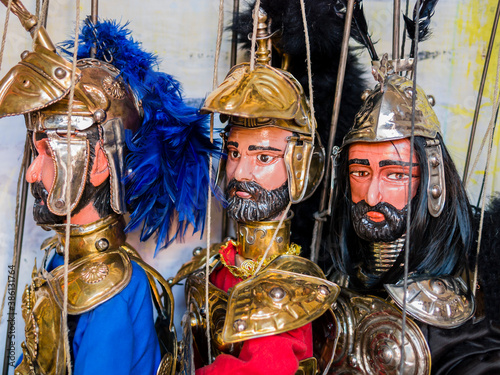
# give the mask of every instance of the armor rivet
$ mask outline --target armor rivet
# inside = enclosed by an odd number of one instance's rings
[[[109,247],[109,241],[103,237],[95,242],[95,246],[97,250],[102,251],[104,251],[108,249]]]
[[[55,69],[54,73],[56,78],[61,79],[65,78],[66,74],[67,74],[65,70],[59,67]]]
[[[55,201],[55,204],[54,202],[56,208],[60,209],[64,207],[65,205],[65,201],[63,199],[59,199]]]
[[[273,301],[281,301],[286,296],[286,292],[280,287],[275,287],[270,290],[269,295]]]
[[[431,155],[429,158],[429,161],[432,167],[435,168],[440,164],[439,158],[435,155]]]
[[[369,89],[367,89],[362,92],[361,97],[362,101],[364,101],[368,98],[371,93],[371,90]]]
[[[204,308],[201,308],[199,311],[201,316],[205,317],[206,316],[206,312]]]
[[[280,236],[276,238],[276,242],[278,243],[282,243],[284,241],[283,237]]]
[[[97,109],[93,115],[94,121],[97,123],[103,123],[106,118],[106,112],[102,109]]]
[[[357,367],[357,360],[355,356],[353,355],[349,355],[348,360],[351,366],[356,367]]]
[[[26,50],[22,52],[21,55],[21,59],[24,60],[27,56],[29,53],[29,52],[30,51]]]
[[[303,156],[301,153],[298,153],[296,156],[296,157],[298,161],[302,160]]]
[[[431,194],[434,199],[435,199],[439,198],[442,194],[442,190],[440,186],[438,185],[434,185],[431,189]]]
[[[440,295],[445,293],[447,289],[446,285],[442,281],[438,279],[439,280],[434,280],[431,285],[432,286],[432,290],[435,294]]]
[[[245,330],[247,325],[246,322],[240,319],[239,319],[234,322],[233,326],[236,332],[241,332]]]
[[[167,283],[170,285],[172,285],[174,280],[174,279],[175,278],[171,277],[167,279]]]
[[[413,94],[413,89],[411,87],[407,87],[404,91],[405,95],[409,98],[411,99]]]
[[[326,296],[330,294],[330,292],[329,288],[325,285],[320,285],[318,288],[318,293],[323,296]]]
[[[394,354],[390,347],[384,347],[381,352],[381,358],[384,363],[391,363],[393,360]]]
[[[435,106],[436,102],[435,97],[432,95],[427,95],[427,97],[428,101],[431,106]]]
[[[193,256],[200,256],[202,251],[202,248],[200,247],[196,247],[193,251]]]

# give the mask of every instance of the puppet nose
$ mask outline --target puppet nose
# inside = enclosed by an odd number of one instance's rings
[[[252,173],[254,169],[254,167],[250,161],[249,158],[245,157],[241,157],[238,163],[238,165],[235,171],[234,178],[239,181],[248,181],[252,180]]]
[[[367,194],[366,198],[366,202],[371,206],[375,206],[377,204],[382,201],[382,197],[379,184],[380,182],[378,178],[373,178],[370,184]]]
[[[28,183],[34,183],[40,181],[41,181],[41,161],[39,156],[33,160],[33,161],[28,168],[26,174],[26,179]]]

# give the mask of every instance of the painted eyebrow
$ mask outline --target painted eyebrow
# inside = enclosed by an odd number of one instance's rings
[[[410,166],[410,163],[408,162],[403,161],[399,160],[382,160],[379,162],[379,166],[381,167],[393,165],[404,166],[408,167]],[[419,164],[417,163],[411,163],[411,164],[413,166],[419,166]]]
[[[365,165],[369,166],[370,164],[368,159],[361,159],[353,158],[355,159],[351,159],[348,161],[348,165],[356,164]]]
[[[251,144],[248,148],[249,151],[255,151],[259,150],[266,151],[276,151],[280,152],[283,151],[277,148],[271,147],[270,146],[268,147],[252,145]]]
[[[239,146],[238,142],[230,141],[229,142],[228,140],[227,145],[231,145],[232,146],[237,147]]]

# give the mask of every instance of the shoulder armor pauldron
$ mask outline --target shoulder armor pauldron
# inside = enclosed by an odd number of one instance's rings
[[[441,328],[450,329],[460,326],[473,316],[475,309],[475,302],[473,297],[465,283],[460,277],[445,276],[443,277],[438,277],[414,280],[408,280],[406,308],[407,313],[418,320],[427,324]],[[396,284],[389,284],[384,286],[390,296],[401,309],[403,305],[403,281]]]
[[[127,286],[131,278],[132,272],[132,266],[129,257],[125,251],[118,249],[96,254],[92,254],[79,259],[69,264],[68,275],[68,314],[76,315],[84,313],[107,301],[120,292]],[[62,310],[63,303],[64,273],[64,267],[60,266],[49,273],[46,273],[48,284],[52,291],[57,303]]]
[[[336,284],[326,280],[318,266],[306,259],[296,256],[279,256],[256,276],[241,282],[234,287],[229,296],[227,312],[222,335],[223,341],[227,343],[234,343],[254,338],[278,334],[298,328],[316,319],[326,312],[335,301],[339,293],[340,289]]]
[[[178,283],[192,274],[196,271],[205,266],[206,260],[206,248],[197,247],[193,251],[193,255],[192,259],[188,262],[182,265],[175,277],[173,279],[169,279],[169,284],[174,285]],[[217,243],[210,246],[210,263],[212,268],[214,266],[218,259],[211,259],[218,254],[219,249],[223,243]]]
[[[401,311],[391,304],[377,297],[361,295],[344,288],[342,288],[333,311],[338,322],[339,336],[332,365],[331,373],[340,374],[354,374],[375,375],[379,374],[396,375],[400,373],[401,356],[402,316]],[[424,336],[419,328],[411,319],[407,319],[405,329],[405,358],[404,375],[430,375],[431,359],[430,351]]]

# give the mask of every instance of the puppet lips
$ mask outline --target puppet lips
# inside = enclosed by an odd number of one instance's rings
[[[236,191],[235,194],[239,197],[245,199],[251,198],[252,196],[251,194],[245,191]]]
[[[385,217],[383,213],[372,211],[370,211],[366,214],[369,219],[374,222],[381,222],[385,220]]]

